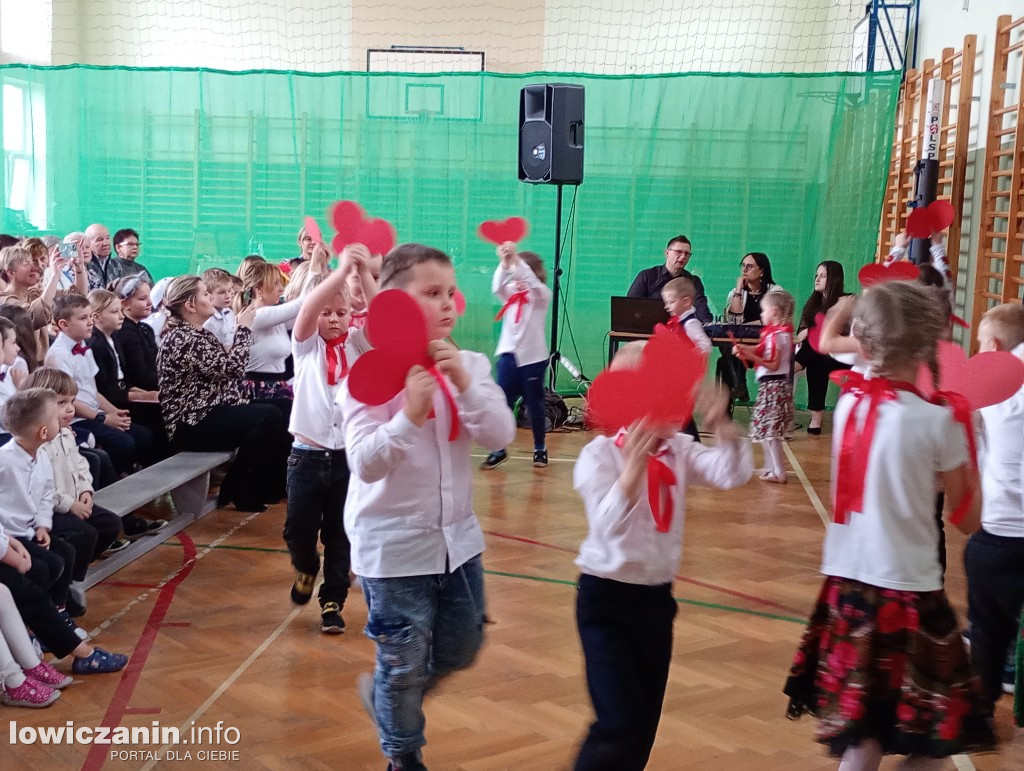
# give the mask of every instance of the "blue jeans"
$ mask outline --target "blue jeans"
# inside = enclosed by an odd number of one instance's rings
[[[350,476],[345,450],[304,449],[293,447],[287,462],[287,513],[283,536],[289,550],[293,567],[300,573],[316,576],[320,567],[320,558],[317,549],[318,538],[324,547],[324,580],[318,593],[321,607],[328,602],[336,602],[343,608],[349,592],[350,544],[344,528],[343,515]]]
[[[517,400],[522,397],[530,416],[531,427],[534,438],[534,450],[545,450],[546,424],[547,420],[544,404],[544,392],[543,379],[548,367],[546,360],[519,367],[512,352],[499,355],[496,365],[496,381],[505,393],[509,408],[513,410]]]
[[[376,642],[376,666],[374,676],[374,706],[382,750],[387,757],[393,758],[418,750],[426,743],[424,735],[425,720],[422,707],[425,692],[444,676],[471,665],[482,645],[485,608],[482,559],[479,554],[455,570],[444,574],[389,578],[361,578],[364,595],[369,608],[366,635]]]

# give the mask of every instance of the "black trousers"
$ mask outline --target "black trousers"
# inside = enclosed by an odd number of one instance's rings
[[[287,455],[281,453],[282,437],[287,433],[279,410],[267,404],[246,404],[242,405],[223,405],[212,408],[196,426],[182,424],[177,427],[173,442],[175,451],[229,451],[237,448],[238,452],[223,481],[221,489],[221,499],[241,505],[252,502],[271,503],[280,499],[273,497],[276,476],[283,476]]]
[[[49,590],[49,596],[55,606],[62,607],[66,604],[71,581],[72,568],[76,557],[74,548],[66,541],[51,533],[51,542],[49,548],[45,548],[33,539],[17,538],[26,548],[31,557],[33,571],[39,566],[39,571],[35,574],[41,584],[45,584]]]
[[[1003,672],[1007,657],[1007,652],[1017,635],[1019,618],[1024,602],[1024,538],[1002,537],[980,530],[971,536],[965,549],[964,559],[968,585],[968,617],[970,624],[971,643],[970,650],[972,661],[982,680],[985,707],[990,713],[1002,693]]]
[[[652,586],[634,585],[584,574],[579,577],[576,612],[578,628],[584,653],[588,687],[596,716],[583,743],[575,764],[576,771],[638,771],[645,768],[652,748],[660,719],[672,652],[673,624],[678,607],[671,593],[671,584]]]
[[[108,510],[94,505],[91,516],[84,520],[71,513],[54,513],[51,535],[57,536],[71,545],[76,553],[70,575],[73,581],[84,581],[90,563],[98,558],[118,536],[121,530],[121,518]]]
[[[20,574],[14,567],[0,563],[0,582],[8,588],[25,625],[32,630],[41,643],[58,658],[64,658],[82,643],[58,613],[57,608],[50,598],[51,576],[49,566],[46,562],[33,558],[30,570],[25,574]]]
[[[345,531],[343,517],[350,476],[345,450],[311,450],[292,448],[288,461],[287,483],[288,487],[287,513],[283,535],[289,551],[293,567],[299,572],[316,576],[321,565],[317,547],[318,540],[324,544],[324,580],[319,591],[320,605],[333,601],[343,608],[350,588],[350,543]]]
[[[817,352],[806,342],[801,345],[794,358],[795,362],[804,367],[806,373],[808,390],[808,409],[812,411],[823,411],[825,406],[829,377],[832,372],[841,369],[849,369],[850,365],[844,364],[827,355]]]
[[[105,451],[98,447],[94,448],[86,448],[80,447],[79,451],[89,464],[94,490],[99,490],[117,482],[117,475],[109,456]]]

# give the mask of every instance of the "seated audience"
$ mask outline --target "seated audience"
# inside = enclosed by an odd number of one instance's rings
[[[56,274],[63,269],[65,262],[62,258],[55,259],[53,263],[57,270],[46,285],[41,288],[39,283],[41,272],[28,251],[17,245],[0,250],[0,272],[7,284],[7,291],[0,296],[0,304],[13,304],[24,308],[30,312],[35,338],[35,343],[31,351],[27,351],[33,360],[40,361],[44,358],[49,346],[49,334],[48,329],[59,282]]]
[[[126,228],[117,231],[113,238],[113,245],[117,256],[124,261],[133,263],[139,269],[136,275],[141,274],[150,285],[154,282],[148,270],[137,260],[140,249],[140,242],[138,233],[134,229]]]
[[[115,256],[111,256],[111,240],[109,231],[103,224],[92,224],[86,229],[85,234],[89,242],[90,254],[87,263],[89,289],[106,288],[114,282],[127,275],[132,275],[145,271],[142,266],[134,262]]]
[[[202,273],[202,278],[210,293],[214,309],[214,313],[204,326],[207,330],[211,331],[226,348],[230,348],[234,338],[235,316],[231,306],[234,297],[232,277],[228,272],[220,268],[211,268]]]
[[[627,292],[628,297],[660,299],[663,287],[674,278],[686,278],[693,282],[695,289],[695,314],[700,324],[708,324],[713,320],[703,284],[700,278],[688,271],[686,267],[692,255],[691,241],[684,235],[677,235],[670,240],[665,248],[665,263],[639,272]]]
[[[120,299],[123,321],[121,328],[113,333],[113,338],[120,347],[122,356],[120,361],[126,386],[158,394],[157,361],[158,346],[153,328],[144,322],[152,313],[150,285],[138,274],[136,276],[126,277],[115,284],[115,292]]]

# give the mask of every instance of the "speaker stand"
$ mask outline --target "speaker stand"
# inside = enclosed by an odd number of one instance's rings
[[[556,194],[555,232],[554,253],[553,290],[551,321],[549,368],[549,387],[552,391],[556,391],[557,374],[559,365],[564,366],[577,380],[587,381],[576,366],[567,366],[574,363],[564,357],[559,350],[559,322],[562,269],[561,264],[561,249],[563,194],[563,184],[558,183]]]

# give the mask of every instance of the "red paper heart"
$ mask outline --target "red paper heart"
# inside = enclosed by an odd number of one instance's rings
[[[892,263],[889,268],[879,263],[873,263],[863,266],[858,273],[858,279],[863,289],[877,284],[895,280],[917,280],[919,273],[918,267],[912,263],[903,260]]]
[[[529,225],[525,219],[518,217],[511,217],[503,221],[485,221],[478,226],[478,234],[483,239],[499,245],[506,242],[519,242],[528,234]]]
[[[315,244],[323,244],[324,242],[321,230],[318,224],[314,218],[307,215],[304,222],[304,228],[308,236],[312,239]]]
[[[967,398],[972,410],[996,404],[1013,396],[1024,383],[1024,363],[1010,352],[987,352],[978,354],[968,359],[964,350],[952,342],[940,340],[938,350],[938,359],[941,381],[939,390],[956,392]],[[929,368],[922,366],[916,385],[926,396],[930,396],[935,390]]]
[[[635,369],[605,370],[594,381],[587,395],[587,414],[589,423],[600,430],[611,433],[623,427],[628,427],[644,416],[661,425],[684,425],[691,418],[695,399],[695,389],[704,377],[707,360],[684,336],[672,333],[660,325],[644,348],[639,366]]]
[[[366,324],[366,335],[373,348],[356,361],[349,375],[349,388],[353,397],[366,404],[379,405],[388,402],[403,389],[409,370],[416,364],[430,369],[434,363],[427,351],[428,343],[425,317],[417,302],[404,291],[393,289],[379,293],[370,304]]]
[[[955,210],[949,201],[937,200],[925,207],[920,207],[913,209],[908,217],[906,228],[907,234],[914,238],[930,238],[932,234],[944,231],[952,224],[955,218]]]
[[[340,201],[331,208],[330,217],[337,234],[332,240],[332,250],[339,255],[348,244],[361,243],[374,255],[386,255],[394,247],[396,235],[394,227],[383,219],[367,217],[361,207],[353,201]]]
[[[820,346],[820,338],[822,330],[826,317],[824,313],[817,313],[814,318],[814,325],[808,331],[806,339],[808,345],[816,352],[820,353],[819,344]]]

